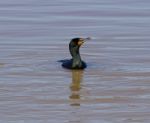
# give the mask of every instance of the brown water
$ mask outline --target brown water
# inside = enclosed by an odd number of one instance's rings
[[[53,1],[39,0],[5,0],[0,2],[0,123],[149,123],[150,121],[150,0],[92,0],[74,0],[74,2],[67,0],[57,0]],[[84,71],[72,71],[63,69],[57,61],[66,58],[71,58],[68,49],[68,44],[71,38],[78,37],[88,37],[92,37],[92,40],[88,42],[82,47],[81,52],[82,58],[88,63],[88,68]]]

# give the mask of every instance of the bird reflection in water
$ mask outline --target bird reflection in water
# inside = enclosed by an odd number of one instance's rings
[[[81,94],[80,96],[81,84],[83,76],[83,70],[72,70],[72,82],[70,86],[71,93],[70,98],[71,102],[71,106],[80,106],[80,100],[81,96],[80,98]]]

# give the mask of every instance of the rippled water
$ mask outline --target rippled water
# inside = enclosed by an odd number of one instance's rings
[[[43,1],[39,0],[6,0],[0,2],[0,123],[63,123],[150,123],[150,45],[150,1],[146,0],[128,0],[124,1],[120,0],[77,0],[73,2],[68,0]],[[69,70],[63,69],[57,61],[66,58],[71,58],[68,49],[68,44],[71,38],[78,37],[88,37],[92,37],[92,40],[87,42],[81,49],[82,58],[87,62],[88,67],[85,71]]]

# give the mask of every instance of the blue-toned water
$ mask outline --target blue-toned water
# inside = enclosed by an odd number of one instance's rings
[[[0,2],[0,123],[88,123],[150,123],[150,116],[150,49],[150,1],[146,0],[128,0],[124,1],[120,0],[78,0],[74,1],[64,0],[47,1],[35,0],[6,0]],[[63,69],[58,61],[62,59],[70,58],[68,47],[69,41],[75,37],[89,37],[93,38],[82,46],[81,51],[82,59],[87,62],[88,68],[84,71],[74,71]]]

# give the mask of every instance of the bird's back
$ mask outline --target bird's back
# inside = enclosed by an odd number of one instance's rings
[[[73,60],[72,59],[70,60],[63,60],[62,66],[65,68],[70,69],[83,69],[87,67],[86,63],[83,61],[82,62],[82,63],[79,67],[78,65],[74,66],[73,65]]]

